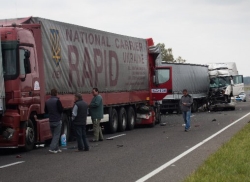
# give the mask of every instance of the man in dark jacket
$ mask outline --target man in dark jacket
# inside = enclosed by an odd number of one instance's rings
[[[61,130],[62,122],[61,117],[63,110],[63,108],[61,102],[57,96],[57,91],[56,89],[52,89],[51,92],[51,98],[46,101],[45,104],[45,113],[49,115],[50,129],[51,129],[52,137],[53,137],[50,145],[50,149],[49,152],[54,153],[62,152],[59,148],[59,142]]]
[[[191,107],[193,103],[193,99],[191,95],[188,94],[187,89],[184,89],[183,91],[183,95],[180,100],[180,106],[182,111],[183,117],[185,124],[185,130],[186,132],[189,131],[190,127],[190,121],[191,111]]]
[[[88,107],[87,103],[82,100],[82,96],[80,93],[76,93],[78,94],[75,94],[75,103],[72,112],[72,119],[74,127],[75,127],[76,137],[78,145],[78,150],[76,151],[89,151],[89,146],[86,137],[86,123],[87,117]]]
[[[92,93],[94,97],[93,98],[89,106],[90,110],[91,117],[93,125],[94,135],[94,139],[93,139],[89,141],[94,142],[103,141],[103,138],[102,129],[100,125],[101,118],[102,120],[103,118],[103,104],[102,97],[99,93],[98,88],[93,88]]]

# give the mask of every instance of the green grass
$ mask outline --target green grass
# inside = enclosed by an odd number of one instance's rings
[[[247,124],[243,129],[231,138],[229,142],[225,143],[217,152],[212,155],[194,172],[188,177],[183,182],[250,182],[250,124]]]
[[[244,86],[244,91],[249,91],[250,90],[250,86]]]

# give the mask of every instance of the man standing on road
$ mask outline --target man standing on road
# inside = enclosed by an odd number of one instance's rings
[[[91,142],[94,142],[103,141],[103,137],[102,130],[100,126],[100,122],[102,118],[103,120],[103,105],[102,96],[100,95],[99,94],[98,88],[93,88],[92,93],[94,97],[93,98],[89,106],[90,110],[91,117],[93,125],[94,135],[94,139],[91,140]]]
[[[185,132],[188,132],[190,128],[190,121],[191,111],[191,107],[193,103],[193,99],[191,95],[189,95],[187,89],[184,89],[183,91],[183,95],[180,100],[180,105],[183,116],[183,117],[185,124]]]
[[[76,151],[89,151],[89,146],[86,137],[86,123],[87,117],[88,107],[87,103],[82,100],[82,96],[80,93],[76,93],[78,94],[75,94],[75,103],[72,112],[72,119],[76,134],[76,137],[78,145],[78,150]]]
[[[57,91],[56,89],[52,89],[51,92],[51,98],[46,101],[45,104],[45,113],[49,115],[50,129],[51,129],[52,137],[53,137],[50,145],[50,149],[49,152],[54,153],[62,152],[59,148],[59,142],[61,130],[62,122],[61,117],[63,110],[63,108],[61,102],[57,96]]]

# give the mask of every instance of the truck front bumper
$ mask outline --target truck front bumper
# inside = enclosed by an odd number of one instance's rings
[[[20,115],[16,112],[6,112],[0,119],[0,148],[17,148],[19,145],[19,137],[20,119]]]

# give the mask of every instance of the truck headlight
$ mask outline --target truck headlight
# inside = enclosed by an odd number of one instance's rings
[[[6,128],[8,129],[4,130],[2,134],[5,139],[10,140],[11,140],[14,134],[15,130],[11,128]]]

